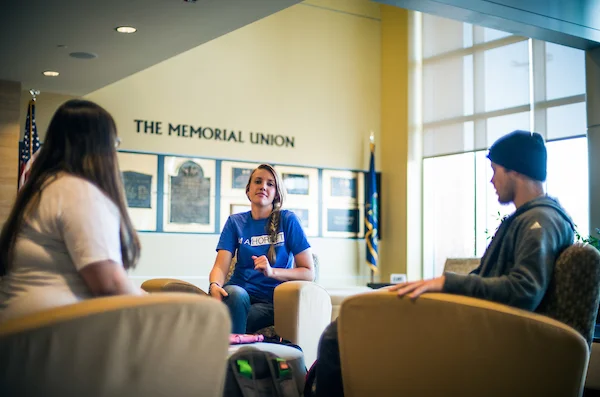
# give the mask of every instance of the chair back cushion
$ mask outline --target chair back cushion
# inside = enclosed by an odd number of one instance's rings
[[[600,253],[593,247],[587,244],[581,244],[577,243],[564,250],[559,256],[555,264],[554,272],[547,293],[535,312],[548,316],[564,323],[572,327],[582,334],[591,347],[600,300]]]
[[[122,296],[92,299],[8,321],[0,325],[0,395],[36,396],[89,397],[127,396],[135,397],[170,396],[222,396],[231,322],[227,310],[219,301],[191,294],[164,293],[141,296]]]
[[[480,262],[480,258],[447,258],[444,268],[444,272],[449,272],[466,275],[479,266]]]

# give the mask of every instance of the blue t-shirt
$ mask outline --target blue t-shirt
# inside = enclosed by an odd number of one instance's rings
[[[249,212],[234,214],[229,217],[220,236],[216,251],[227,250],[233,254],[237,251],[237,261],[234,272],[228,284],[238,285],[243,288],[252,296],[258,299],[273,302],[274,288],[283,282],[266,276],[261,272],[254,269],[254,263],[252,256],[267,255],[272,241],[267,230],[267,219],[254,220]],[[297,217],[294,213],[287,210],[281,210],[280,225],[275,246],[276,262],[269,265],[275,268],[292,268],[294,256],[310,247],[305,234]]]

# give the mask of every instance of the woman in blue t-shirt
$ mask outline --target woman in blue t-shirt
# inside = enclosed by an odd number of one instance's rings
[[[297,217],[293,212],[282,210],[285,194],[285,189],[273,167],[267,164],[262,164],[252,172],[246,187],[246,194],[251,203],[251,211],[229,216],[220,237],[215,263],[209,275],[209,295],[223,301],[228,307],[232,317],[232,333],[253,333],[263,328],[274,324],[273,295],[275,287],[285,281],[296,280],[312,281],[314,277],[313,261],[309,243]],[[223,285],[233,257],[237,251],[237,260],[235,269],[229,281]]]

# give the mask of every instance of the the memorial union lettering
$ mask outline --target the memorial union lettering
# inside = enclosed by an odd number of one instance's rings
[[[134,119],[136,133],[147,135],[163,135],[164,131],[168,136],[181,138],[209,140],[240,143],[246,143],[244,132],[217,128],[178,124],[167,123],[169,128],[163,128],[163,123],[159,121],[144,120]],[[249,132],[249,143],[256,145],[262,145],[291,148],[295,148],[295,137],[291,137],[283,135],[269,134],[258,132]]]

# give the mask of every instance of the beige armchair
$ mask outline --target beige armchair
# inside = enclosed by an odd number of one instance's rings
[[[383,291],[349,298],[342,303],[338,329],[344,386],[347,396],[358,396],[370,391],[377,395],[478,396],[527,396],[532,395],[579,396],[583,390],[600,297],[600,253],[590,245],[574,244],[562,252],[556,261],[552,279],[545,296],[535,313],[477,299],[445,294],[426,294],[414,301]],[[598,383],[596,373],[589,373],[588,388],[594,388]],[[597,370],[600,366],[594,364],[589,368]]]
[[[305,364],[310,367],[316,359],[319,340],[322,333],[331,320],[332,307],[330,298],[326,290],[314,282],[302,281],[287,281],[275,288],[274,297],[274,327],[277,335],[303,348]],[[141,287],[148,292],[174,291],[191,292],[205,295],[204,291],[197,287],[184,281],[175,279],[152,279],[144,282]]]
[[[477,299],[445,294],[426,294],[414,301],[409,298],[398,298],[395,293],[380,291],[350,297],[342,303],[338,327],[341,361],[345,396],[459,396],[463,397],[498,396],[580,396],[583,388],[588,360],[588,347],[585,339],[574,329],[548,317]]]
[[[213,300],[188,294],[155,294],[142,296],[123,296],[91,299],[75,304],[45,311],[6,322],[0,325],[0,396],[120,397],[185,396],[222,396],[225,376],[230,321],[226,308]]]

